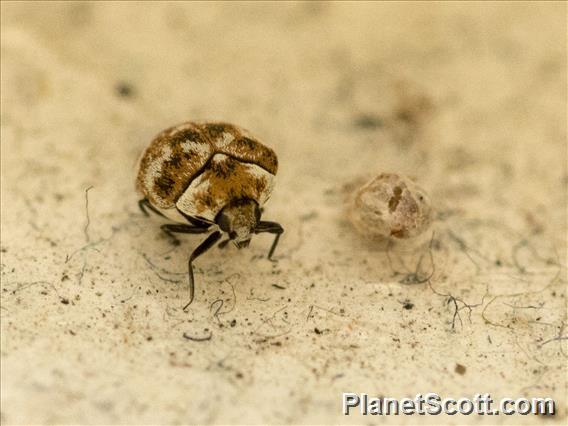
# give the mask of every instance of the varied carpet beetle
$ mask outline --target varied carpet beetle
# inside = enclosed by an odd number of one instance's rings
[[[375,177],[355,191],[349,203],[348,210],[349,219],[357,231],[362,235],[371,239],[380,239],[392,237],[398,239],[405,239],[418,236],[428,228],[432,220],[432,209],[430,200],[425,191],[408,178],[394,173],[382,173]]]
[[[140,209],[148,216],[148,209],[175,222],[162,225],[162,230],[175,240],[173,233],[211,233],[193,252],[189,258],[188,267],[190,297],[185,309],[192,303],[194,296],[194,279],[192,262],[219,241],[224,233],[229,237],[218,244],[222,249],[231,240],[239,248],[247,247],[253,234],[264,233],[276,234],[267,258],[272,258],[280,236],[284,231],[279,223],[261,220],[262,207],[271,195],[278,166],[277,157],[273,150],[263,145],[246,131],[234,125],[217,122],[187,122],[165,130],[156,136],[142,155],[139,163],[136,185],[138,191],[143,197],[139,202]]]

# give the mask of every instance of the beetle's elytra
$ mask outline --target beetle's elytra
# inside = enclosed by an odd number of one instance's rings
[[[271,195],[278,166],[277,155],[243,129],[231,124],[214,122],[202,123],[188,122],[165,130],[155,137],[143,154],[140,160],[136,184],[138,192],[144,197],[138,202],[144,214],[148,214],[146,207],[176,223],[162,225],[162,229],[173,238],[173,233],[212,233],[191,253],[188,266],[190,299],[184,309],[193,302],[194,293],[193,260],[217,243],[225,232],[229,237],[220,243],[218,247],[223,247],[232,240],[238,248],[247,247],[253,234],[267,232],[276,235],[268,256],[269,260],[273,254],[283,229],[277,222],[260,221],[262,207]]]

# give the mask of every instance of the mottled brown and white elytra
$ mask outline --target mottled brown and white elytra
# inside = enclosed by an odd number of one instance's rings
[[[158,214],[172,220],[177,223],[162,225],[162,229],[176,241],[172,233],[204,233],[213,231],[209,236],[191,255],[189,261],[190,300],[186,307],[192,302],[194,291],[192,261],[211,247],[221,238],[223,232],[228,233],[228,239],[220,243],[219,247],[224,247],[228,241],[233,241],[238,248],[247,247],[254,233],[268,232],[277,235],[267,257],[271,258],[283,229],[278,223],[260,220],[261,208],[271,195],[278,166],[277,157],[273,150],[265,146],[243,129],[232,124],[217,122],[187,122],[163,131],[154,138],[140,159],[136,183],[137,189],[143,197],[138,204],[146,215],[148,208]]]

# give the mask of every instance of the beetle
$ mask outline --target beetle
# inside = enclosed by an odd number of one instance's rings
[[[139,200],[139,207],[145,215],[149,217],[149,210],[174,222],[162,225],[161,229],[178,245],[175,233],[195,234],[210,233],[208,237],[194,249],[188,259],[189,301],[184,307],[184,311],[194,301],[194,284],[193,261],[219,242],[221,249],[231,240],[239,250],[248,246],[253,234],[270,233],[276,235],[267,256],[271,260],[281,235],[285,231],[279,223],[261,220],[262,207],[271,195],[278,166],[278,160],[274,151],[261,143],[244,129],[232,124],[220,122],[186,122],[163,131],[157,135],[143,153],[139,161],[136,183],[137,191],[144,197]],[[228,238],[220,242],[224,233]]]

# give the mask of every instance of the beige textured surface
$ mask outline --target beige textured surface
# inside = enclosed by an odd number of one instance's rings
[[[304,422],[553,423],[566,421],[566,67],[566,4],[350,4],[2,3],[2,195],[1,423],[259,423]],[[134,164],[139,153],[158,131],[188,119],[227,120],[249,129],[279,154],[278,182],[263,217],[281,222],[286,229],[274,264],[263,258],[272,239],[257,235],[248,250],[214,250],[196,263],[197,299],[185,314],[187,255],[201,237],[184,237],[182,245],[174,248],[160,232],[159,221],[143,218],[136,207]],[[393,171],[415,176],[432,197],[438,212],[430,260],[428,245],[393,247],[388,251],[363,242],[346,223],[342,206],[345,184],[367,173]],[[560,414],[556,419],[537,417],[395,417],[382,419],[340,416],[342,391],[399,397],[429,392],[456,398],[490,391],[494,398],[546,396],[557,398]],[[213,337],[197,343],[184,339],[183,334]]]

